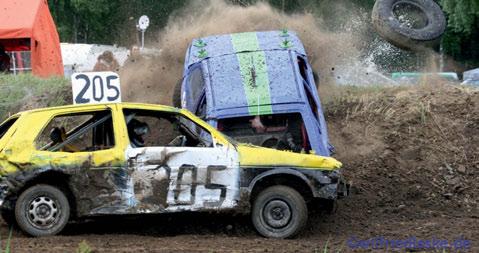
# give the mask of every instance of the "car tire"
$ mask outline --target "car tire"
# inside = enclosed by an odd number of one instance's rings
[[[254,201],[251,215],[253,224],[257,231],[263,236],[271,238],[290,238],[296,236],[305,227],[308,217],[308,211],[306,203],[304,199],[297,191],[290,187],[279,185],[276,186],[268,187],[260,193]]]
[[[68,222],[70,214],[70,206],[67,198],[63,192],[57,188],[49,185],[39,184],[26,189],[19,197],[15,206],[15,217],[19,228],[28,234],[35,237],[48,236],[54,235],[62,231],[65,226]]]
[[[181,96],[182,80],[181,80],[177,82],[174,88],[173,94],[172,97],[172,104],[174,107],[181,108]]]
[[[438,42],[446,27],[446,19],[439,5],[432,0],[376,0],[372,13],[372,23],[378,33],[385,39],[397,47],[409,50],[421,50],[427,47],[434,46]],[[400,22],[394,13],[395,7],[400,8],[400,5],[404,5],[407,9],[408,6],[420,12],[423,17],[427,19],[424,27],[409,27]]]

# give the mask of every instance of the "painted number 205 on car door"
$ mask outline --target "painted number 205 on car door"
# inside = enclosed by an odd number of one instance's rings
[[[186,117],[179,114],[160,112],[162,111],[130,109],[123,109],[131,146],[126,151],[129,168],[133,170],[131,178],[134,191],[134,199],[141,208],[148,208],[144,211],[156,211],[160,208],[164,208],[168,211],[183,210],[195,210],[209,208],[232,208],[238,196],[239,182],[239,164],[237,154],[234,149],[215,144],[209,132]]]

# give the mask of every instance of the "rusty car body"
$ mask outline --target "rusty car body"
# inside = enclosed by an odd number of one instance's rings
[[[273,237],[289,237],[298,233],[303,223],[288,227],[290,223],[295,223],[295,205],[303,205],[312,199],[326,199],[333,200],[347,193],[339,171],[341,163],[333,158],[275,150],[235,142],[186,110],[158,105],[130,103],[116,103],[114,104],[76,105],[39,109],[21,112],[10,117],[0,125],[0,200],[2,215],[7,222],[16,222],[23,231],[34,236],[45,236],[59,233],[69,220],[84,217],[115,214],[161,213],[187,211],[200,211],[252,213],[252,216],[261,216],[263,229],[258,229],[262,235]],[[292,202],[265,202],[263,206],[258,204],[256,200],[265,190],[279,186],[284,187],[273,192],[287,191],[286,198],[293,193],[296,199]],[[268,223],[268,219],[273,219],[276,223]],[[282,223],[281,228],[276,227],[278,222]],[[255,213],[254,206],[259,208]]]

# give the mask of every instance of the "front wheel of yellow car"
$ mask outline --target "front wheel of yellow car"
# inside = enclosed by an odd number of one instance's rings
[[[70,214],[70,208],[68,200],[63,192],[57,188],[49,185],[40,184],[31,187],[24,191],[19,197],[16,203],[15,210],[15,216],[18,226],[29,235],[37,237],[54,235],[60,232],[68,222]]]
[[[279,185],[275,186],[269,187],[259,193],[253,204],[252,214],[252,222],[258,232],[265,237],[276,238],[290,238],[295,236],[305,227],[308,217],[308,212],[306,203],[303,197],[294,189],[286,186]]]

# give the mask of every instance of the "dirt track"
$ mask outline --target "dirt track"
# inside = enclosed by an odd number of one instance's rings
[[[477,192],[479,185],[479,92],[448,85],[436,85],[409,88],[357,89],[324,87],[321,91],[324,100],[331,138],[338,151],[337,157],[345,164],[345,173],[353,185],[351,197],[339,201],[338,211],[331,215],[320,213],[312,214],[307,230],[296,240],[277,240],[265,239],[256,235],[247,217],[233,217],[225,215],[201,214],[187,214],[133,218],[103,219],[82,224],[70,224],[62,235],[48,238],[29,238],[15,230],[11,241],[13,252],[73,252],[84,239],[97,252],[322,252],[327,242],[330,249],[350,252],[347,241],[355,235],[359,240],[383,236],[387,239],[406,239],[413,236],[419,239],[446,239],[452,241],[461,236],[473,243],[469,252],[479,252],[479,196]],[[2,223],[0,232],[3,240],[8,235],[8,228]]]
[[[100,221],[79,225],[70,225],[62,236],[58,236],[47,238],[28,238],[18,232],[14,232],[12,242],[12,252],[74,252],[80,242],[85,239],[95,252],[317,252],[321,252],[329,240],[329,248],[343,252],[351,252],[347,245],[347,240],[352,236],[363,239],[381,236],[391,239],[405,239],[411,236],[415,236],[419,239],[439,238],[453,240],[458,236],[462,235],[466,238],[476,238],[472,245],[476,248],[469,252],[477,252],[477,235],[479,228],[477,218],[461,218],[451,215],[443,214],[436,217],[424,215],[417,217],[403,217],[401,212],[393,214],[379,214],[375,212],[367,213],[360,210],[345,210],[349,204],[357,200],[353,197],[341,204],[339,213],[321,218],[313,217],[307,230],[300,238],[292,240],[275,240],[261,238],[255,234],[248,224],[248,218],[232,218],[223,217],[212,225],[211,221],[218,220],[215,215],[194,215],[186,217],[169,217],[177,219],[171,220],[164,217],[153,217],[134,220],[117,219],[106,221]],[[3,236],[5,236],[7,228],[2,226]],[[228,231],[228,225],[233,227]]]

